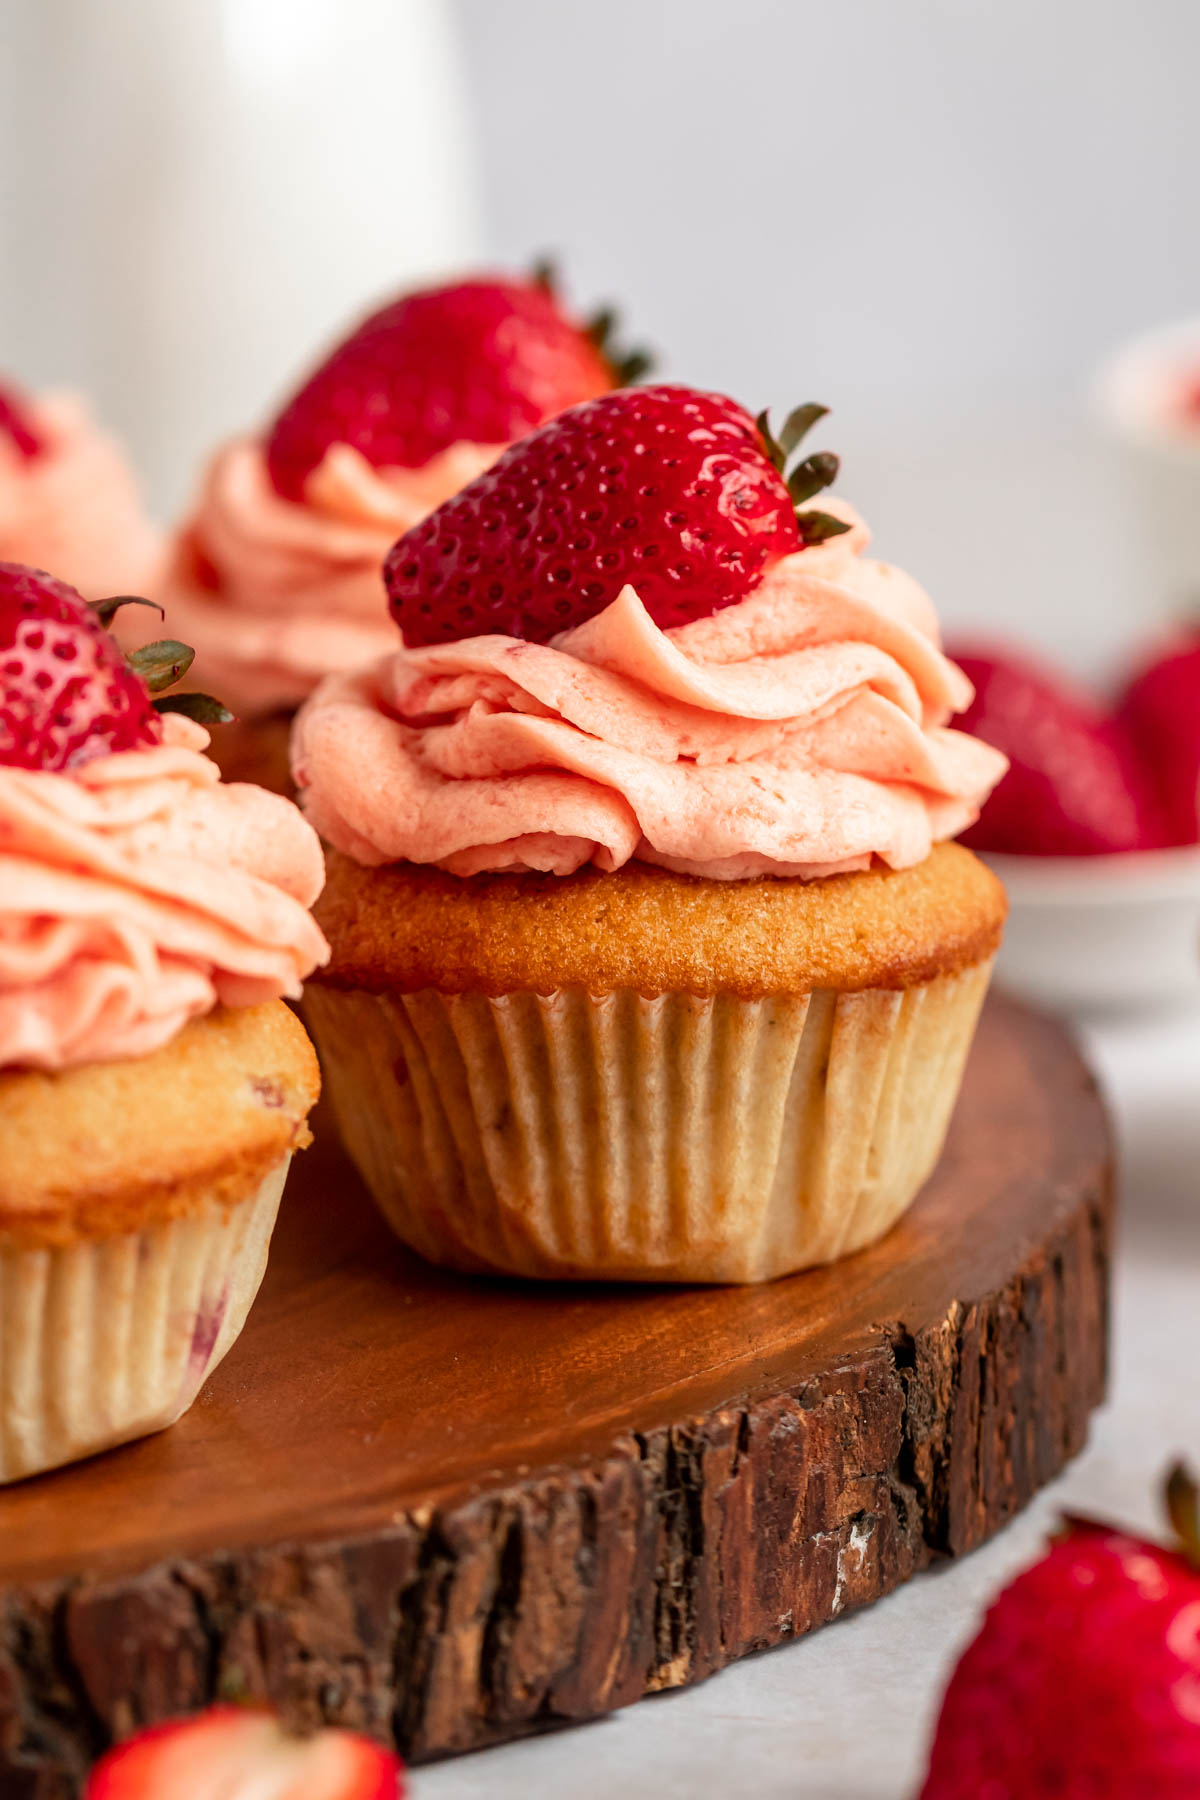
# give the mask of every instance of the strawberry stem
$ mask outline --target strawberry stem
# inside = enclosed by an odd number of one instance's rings
[[[127,663],[142,679],[151,693],[158,693],[174,685],[187,671],[194,660],[195,651],[177,640],[159,640],[132,652],[126,658]]]
[[[179,694],[169,694],[155,700],[152,705],[159,714],[172,713],[182,714],[203,725],[233,723],[237,717],[220,702],[211,696],[200,692],[190,692]]]
[[[756,418],[755,424],[761,438],[767,456],[778,473],[783,474],[787,458],[781,444],[772,432],[769,421],[769,409],[763,409]]]
[[[814,509],[809,509],[797,512],[797,520],[804,548],[813,547],[848,531],[852,528],[848,522],[830,514]]]
[[[789,457],[816,423],[829,414],[829,408],[819,403],[806,403],[793,409],[787,418],[779,434],[779,442],[785,457]]]
[[[159,604],[144,597],[132,595],[118,595],[86,603],[105,629],[109,628],[118,610],[125,606],[135,605],[153,608],[159,613],[160,618],[165,616],[163,609]]]
[[[194,661],[195,651],[178,640],[161,639],[126,654],[126,664],[142,681],[151,695],[160,695],[151,702],[157,713],[180,713],[204,725],[232,723],[236,716],[212,696],[197,692],[163,696],[165,691],[185,675]],[[163,616],[163,607],[141,596],[121,595],[86,603],[105,629],[109,629],[118,609],[127,605],[151,606]]]
[[[609,359],[614,373],[621,387],[632,386],[641,380],[643,376],[652,371],[655,365],[655,358],[649,350],[634,349],[615,360]]]
[[[585,322],[584,329],[586,335],[596,348],[603,353],[611,342],[617,322],[617,313],[613,307],[602,307]]]
[[[623,351],[617,342],[619,315],[614,307],[604,305],[583,323],[582,331],[611,368],[616,387],[625,387],[634,384],[654,368],[655,358],[651,352],[641,347]],[[558,265],[552,256],[544,254],[536,258],[529,271],[529,281],[556,299],[561,287]]]
[[[1165,1500],[1167,1515],[1185,1556],[1194,1568],[1200,1569],[1200,1491],[1194,1478],[1182,1462],[1176,1462],[1169,1471],[1165,1489]]]
[[[654,367],[654,358],[650,352],[641,348],[622,350],[617,343],[619,316],[613,307],[603,307],[585,322],[583,329],[589,340],[611,368],[617,387],[631,386]]]
[[[834,453],[818,452],[811,455],[796,466],[786,478],[786,484],[793,503],[799,507],[835,481],[840,465],[840,459]]]
[[[819,403],[805,403],[791,410],[777,435],[770,427],[768,410],[764,410],[755,421],[766,453],[777,472],[783,477],[794,506],[802,544],[806,549],[850,530],[849,524],[831,514],[812,509],[803,510],[805,503],[834,482],[840,469],[840,458],[829,452],[812,453],[787,473],[787,462],[813,426],[828,414],[829,409]]]
[[[530,268],[529,279],[534,286],[541,288],[551,295],[557,294],[559,286],[559,271],[556,259],[547,252],[536,257]]]

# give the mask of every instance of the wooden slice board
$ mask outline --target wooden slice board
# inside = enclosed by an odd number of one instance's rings
[[[332,1720],[391,1737],[418,1759],[609,1711],[649,1691],[697,1681],[736,1657],[809,1630],[890,1590],[940,1555],[966,1552],[990,1536],[1080,1449],[1105,1381],[1111,1156],[1106,1120],[1092,1081],[1061,1029],[1002,999],[988,1004],[943,1164],[911,1213],[883,1243],[833,1267],[754,1289],[566,1288],[464,1280],[419,1264],[390,1239],[341,1154],[329,1124],[294,1172],[262,1293],[243,1336],[189,1415],[167,1434],[0,1492],[0,1793],[8,1800],[58,1800],[111,1737],[231,1691],[269,1699],[298,1721]]]

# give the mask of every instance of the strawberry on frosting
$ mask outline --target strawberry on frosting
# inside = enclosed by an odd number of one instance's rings
[[[142,589],[151,577],[159,552],[158,535],[146,517],[133,473],[119,445],[98,427],[82,400],[66,394],[27,396],[0,382],[0,559],[53,569],[91,598]]]
[[[631,585],[598,616],[541,646],[498,635],[397,652],[356,675],[331,678],[300,714],[294,741],[294,768],[308,817],[328,841],[367,864],[404,860],[436,863],[459,875],[498,869],[542,869],[565,875],[588,862],[611,871],[633,858],[715,878],[822,875],[867,867],[876,856],[896,868],[911,865],[971,821],[1005,764],[993,749],[947,727],[950,716],[970,701],[970,684],[939,652],[925,595],[902,572],[863,558],[867,530],[857,520],[848,536],[780,560],[751,596],[713,616],[664,630],[656,626]]]
[[[243,437],[221,448],[209,466],[195,508],[175,540],[159,590],[174,624],[197,648],[199,674],[246,718],[295,708],[329,670],[353,667],[395,645],[380,569],[391,543],[487,468],[509,443],[560,409],[609,388],[636,364],[618,363],[608,345],[609,315],[590,327],[573,321],[544,281],[478,277],[400,297],[364,321],[313,372],[261,438]]]
[[[204,753],[208,732],[184,708],[212,717],[214,704],[201,696],[168,696],[153,705],[143,675],[122,663],[95,612],[65,584],[27,568],[0,564],[0,1067],[65,1068],[79,1063],[143,1055],[169,1041],[188,1019],[221,1004],[241,1005],[299,993],[301,981],[328,953],[308,910],[323,885],[323,863],[317,836],[291,803],[255,787],[222,784],[215,764]],[[183,646],[168,640],[140,660],[156,690],[168,687],[187,662]]]
[[[602,610],[627,583],[635,584],[654,622],[672,627],[734,603],[748,593],[777,558],[845,530],[845,523],[804,504],[835,478],[839,460],[826,452],[807,457],[785,477],[786,459],[827,409],[815,405],[796,409],[776,440],[738,404],[722,395],[665,384],[611,393],[573,408],[506,452],[494,466],[395,544],[384,569],[392,610],[408,645],[451,641],[486,632],[504,632],[540,642]]]

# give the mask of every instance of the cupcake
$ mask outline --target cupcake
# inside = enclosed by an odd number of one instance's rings
[[[151,577],[159,548],[157,534],[145,515],[135,478],[118,444],[99,429],[82,400],[67,394],[24,395],[0,382],[0,559],[54,569],[90,599],[144,590]]]
[[[124,662],[98,617],[69,586],[37,571],[0,564],[0,1483],[39,1472],[171,1424],[237,1337],[259,1284],[290,1157],[308,1141],[306,1118],[319,1092],[315,1053],[284,1000],[328,950],[310,912],[324,873],[318,839],[290,801],[251,787],[223,785],[185,694],[151,702],[145,680]],[[182,660],[173,643],[137,659],[158,690],[167,687]]]
[[[288,792],[287,735],[293,713],[326,673],[359,665],[394,648],[396,631],[387,616],[380,569],[390,543],[490,465],[505,446],[563,408],[606,391],[639,368],[642,358],[615,360],[608,315],[587,327],[568,317],[545,279],[524,281],[479,277],[402,297],[367,319],[313,373],[263,435],[236,439],[219,450],[205,475],[195,507],[174,542],[160,593],[175,629],[197,649],[197,675],[239,714],[240,728],[226,734],[218,752],[226,773],[246,773]]]
[[[395,545],[385,572],[403,645],[360,671],[328,678],[298,715],[292,754],[303,807],[334,852],[319,912],[333,955],[305,999],[347,1145],[397,1234],[426,1257],[458,1267],[539,1277],[746,1282],[828,1261],[879,1238],[912,1201],[939,1154],[1004,920],[1003,890],[971,853],[946,841],[971,822],[1005,765],[1001,754],[947,724],[972,698],[968,681],[941,653],[931,603],[907,574],[866,557],[867,529],[847,504],[810,505],[838,468],[828,453],[786,464],[823,408],[797,408],[776,440],[730,399],[663,385],[614,393],[571,410],[521,443]]]

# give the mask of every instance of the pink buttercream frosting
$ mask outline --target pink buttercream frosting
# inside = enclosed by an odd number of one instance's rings
[[[0,1065],[55,1070],[87,1062],[141,1056],[168,1042],[189,1019],[219,1004],[242,1005],[299,994],[302,978],[329,955],[325,940],[308,911],[323,884],[323,859],[316,835],[291,802],[253,786],[221,783],[216,765],[202,753],[208,734],[182,716],[167,715],[161,745],[97,758],[66,774],[0,766]]]
[[[853,523],[849,533],[781,560],[743,602],[679,628],[658,629],[630,585],[598,616],[541,646],[498,635],[394,651],[357,672],[329,677],[301,711],[293,736],[293,768],[307,815],[326,840],[368,866],[409,859],[465,875],[490,870],[542,870],[565,875],[588,863],[610,872],[633,858],[720,880],[767,874],[813,877],[866,868],[876,858],[893,867],[911,866],[972,821],[1006,765],[999,752],[947,725],[971,700],[970,682],[940,651],[936,618],[926,594],[903,571],[865,557],[867,529],[847,506],[828,505]]]
[[[394,648],[397,633],[388,612],[380,567],[394,540],[493,462],[502,447],[457,443],[418,469],[376,469],[352,446],[334,445],[308,479],[303,505],[284,499],[273,489],[260,443],[244,438],[220,450],[209,467],[195,511],[176,538],[154,597],[163,602],[170,630],[198,651],[192,676],[245,717],[296,707],[329,671],[353,667]],[[132,628],[148,632],[140,620]]]
[[[83,401],[69,394],[47,394],[22,403],[42,447],[35,456],[25,458],[4,432],[0,432],[0,561],[20,562],[44,569],[76,586],[89,599],[142,590],[151,577],[159,551],[158,536],[144,512],[134,475],[118,443],[98,427]]]

